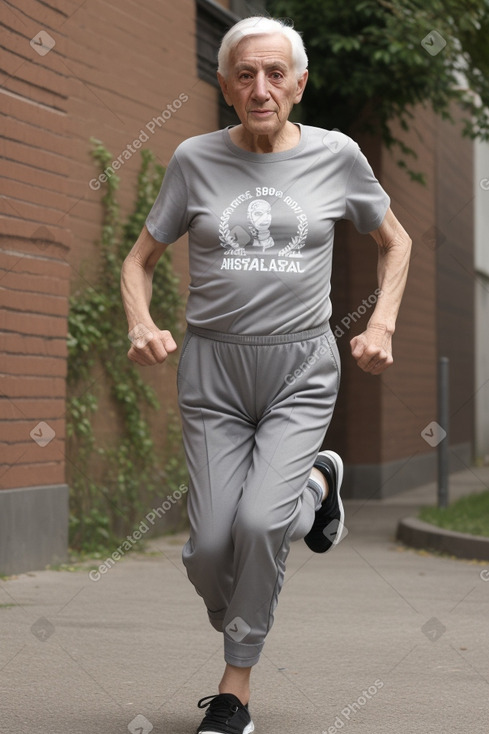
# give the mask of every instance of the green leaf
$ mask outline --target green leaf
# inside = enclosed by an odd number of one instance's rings
[[[137,183],[134,209],[124,222],[120,221],[119,206],[116,194],[120,178],[111,175],[103,186],[103,221],[98,245],[100,253],[98,273],[95,285],[86,287],[83,280],[73,288],[68,319],[68,387],[67,434],[71,516],[70,523],[70,545],[79,550],[101,553],[117,545],[143,516],[152,495],[161,488],[161,479],[165,473],[167,487],[181,477],[183,462],[181,440],[171,443],[171,458],[181,457],[168,475],[163,468],[169,463],[170,449],[160,444],[156,453],[148,414],[160,407],[155,392],[127,358],[127,325],[120,295],[120,270],[123,261],[139,234],[161,184],[165,168],[155,163],[154,153],[142,149],[140,170]],[[178,279],[172,269],[170,253],[166,252],[155,271],[153,283],[153,317],[178,337],[181,332],[182,306]],[[100,140],[92,139],[92,156],[101,173],[114,158]],[[112,435],[101,431],[94,419],[98,408],[97,394],[104,394],[105,418],[112,422]]]

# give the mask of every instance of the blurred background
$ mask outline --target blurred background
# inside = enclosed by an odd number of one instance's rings
[[[189,0],[137,3],[132,0],[33,0],[2,3],[1,96],[0,367],[0,573],[15,573],[66,560],[68,547],[82,554],[112,549],[153,511],[148,535],[185,528],[186,477],[176,405],[176,356],[159,368],[140,370],[127,361],[127,328],[119,293],[119,267],[141,229],[174,148],[183,140],[236,122],[221,96],[216,79],[216,55],[223,33],[241,17],[266,14],[291,19],[304,38],[309,57],[310,76],[303,103],[294,111],[294,120],[347,133],[358,141],[391,199],[394,212],[414,241],[411,271],[394,339],[395,367],[376,379],[361,372],[349,356],[349,340],[363,329],[369,315],[368,299],[376,290],[376,246],[345,221],[337,225],[333,273],[333,321],[343,362],[342,387],[326,446],[340,452],[346,462],[345,497],[375,501],[424,484],[436,478],[436,450],[444,435],[437,421],[437,364],[442,355],[450,360],[449,459],[451,472],[489,463],[489,127],[489,26],[487,2],[334,2],[329,0],[280,2]],[[155,322],[182,337],[188,280],[186,240],[174,244],[157,268],[152,311]]]

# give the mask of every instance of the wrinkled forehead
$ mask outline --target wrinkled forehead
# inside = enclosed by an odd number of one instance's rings
[[[241,38],[233,48],[230,55],[230,65],[234,67],[249,64],[264,64],[271,65],[275,62],[288,68],[293,68],[292,46],[290,40],[280,33],[274,33],[272,34],[266,34],[246,35]]]

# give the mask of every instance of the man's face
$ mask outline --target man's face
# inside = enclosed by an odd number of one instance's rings
[[[248,220],[255,229],[259,231],[265,231],[269,230],[271,222],[271,208],[268,202],[257,200],[251,204],[248,210]]]
[[[231,54],[227,79],[218,74],[219,81],[226,101],[233,105],[242,124],[248,132],[254,135],[273,135],[279,133],[284,126],[294,105],[300,101],[307,79],[307,71],[298,79],[293,63],[291,43],[281,33],[244,37]]]

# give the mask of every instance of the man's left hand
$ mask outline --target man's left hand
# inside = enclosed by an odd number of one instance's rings
[[[374,375],[380,374],[389,367],[393,363],[392,350],[392,334],[388,332],[387,328],[381,325],[372,324],[361,334],[353,338],[350,343],[353,357],[356,361],[359,367],[364,371]]]

